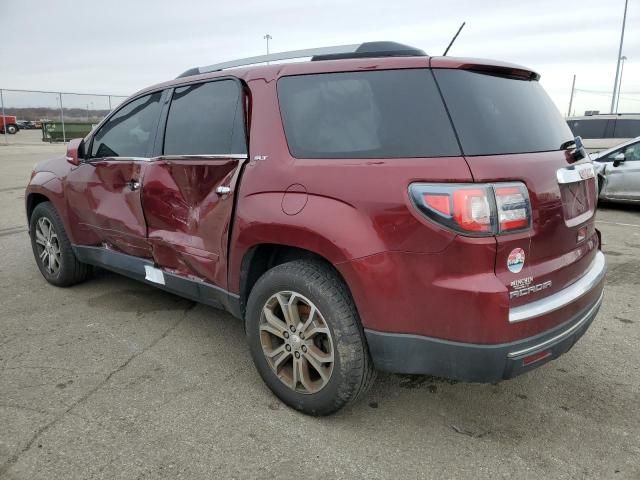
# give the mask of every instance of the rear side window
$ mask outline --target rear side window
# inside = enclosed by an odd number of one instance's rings
[[[626,119],[617,119],[615,124],[614,138],[634,138],[640,135],[640,120]]]
[[[586,139],[596,139],[607,138],[606,134],[605,134],[608,122],[608,119],[592,119],[570,120],[567,123],[575,137],[576,135]]]
[[[450,113],[465,155],[483,155],[533,152],[558,150],[564,142],[573,139],[573,135],[552,101],[537,81],[518,79],[462,70],[444,69],[434,69],[433,71]]]
[[[175,88],[173,95],[166,124],[164,143],[164,155],[230,154],[246,154],[246,149],[241,90],[237,82],[230,79]]]
[[[107,121],[94,136],[91,152],[91,158],[118,157],[148,157],[154,139],[160,112],[160,105],[161,91],[135,100],[124,106]]]
[[[278,96],[288,145],[293,156],[299,158],[387,158],[449,156],[461,155],[454,133],[432,75],[427,69],[365,72],[332,73],[283,77],[278,82]]]

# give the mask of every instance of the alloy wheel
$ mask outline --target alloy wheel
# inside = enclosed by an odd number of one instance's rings
[[[45,217],[41,217],[36,224],[35,233],[35,240],[37,248],[37,254],[43,268],[51,275],[55,275],[59,270],[61,266],[61,251],[58,237],[50,220]]]
[[[309,394],[317,393],[327,384],[332,374],[334,363],[334,347],[330,330],[320,311],[309,299],[298,293],[290,291],[281,291],[270,297],[262,309],[259,327],[262,349],[269,365],[281,382],[298,393]]]

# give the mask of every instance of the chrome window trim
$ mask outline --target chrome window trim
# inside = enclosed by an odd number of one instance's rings
[[[247,159],[249,155],[245,154],[232,154],[197,154],[181,155],[177,154],[171,155],[162,155],[156,158],[164,160],[178,160],[201,159]]]
[[[192,159],[196,160],[209,159],[215,160],[216,159],[238,159],[240,160],[249,158],[247,154],[208,154],[204,155],[164,155],[156,157],[105,157],[93,158],[85,162],[88,163],[95,163],[109,161],[123,161],[121,162],[129,161],[152,162],[164,160],[188,160]]]
[[[592,163],[589,162],[557,170],[557,180],[559,184],[565,184],[579,182],[595,177],[595,170]]]
[[[564,307],[591,291],[604,277],[606,272],[606,260],[604,254],[599,250],[586,273],[577,281],[560,291],[547,297],[518,307],[510,308],[509,313],[509,323],[515,323],[527,320],[547,314]]]
[[[84,161],[83,163],[88,163],[90,164],[104,162],[149,162],[154,160],[153,158],[145,157],[137,157],[124,156],[120,157],[94,157]]]
[[[517,351],[508,353],[508,358],[516,358],[524,356],[553,345],[558,342],[563,340],[568,337],[591,319],[596,309],[600,307],[602,301],[604,296],[604,291],[603,291],[596,302],[583,316],[579,321],[566,330],[551,338],[545,341],[530,347]]]

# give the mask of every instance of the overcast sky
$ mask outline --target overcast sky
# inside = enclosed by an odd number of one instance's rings
[[[145,86],[172,78],[190,67],[265,53],[265,33],[272,35],[271,52],[376,40],[393,40],[422,48],[430,55],[440,55],[462,21],[468,22],[449,55],[500,59],[532,67],[542,75],[541,81],[562,113],[566,113],[573,74],[577,74],[576,88],[601,92],[612,92],[624,0],[541,0],[535,1],[491,0],[480,1],[386,0],[351,1],[271,0],[256,1],[196,0],[94,0],[16,1],[0,0],[0,30],[3,44],[0,48],[0,88],[14,88],[128,95]],[[624,70],[620,111],[640,112],[640,0],[630,0],[623,53],[628,57]],[[610,99],[607,94],[578,92],[574,104],[577,114],[586,109],[608,110]],[[8,93],[4,102],[15,103],[20,97]]]

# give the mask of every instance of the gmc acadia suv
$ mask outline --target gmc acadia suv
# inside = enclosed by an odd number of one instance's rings
[[[389,42],[291,52],[189,70],[176,79],[141,91],[128,99],[85,138],[71,141],[65,157],[38,164],[26,191],[26,208],[34,256],[44,278],[53,285],[69,286],[87,278],[93,265],[105,268],[188,298],[225,309],[244,322],[250,351],[263,380],[284,403],[311,415],[327,415],[356,399],[371,385],[375,369],[414,374],[428,374],[475,382],[493,382],[526,372],[568,351],[590,325],[602,302],[605,262],[595,224],[596,190],[593,165],[538,82],[539,75],[524,67],[492,61],[428,56],[420,50]],[[234,68],[247,64],[313,55],[312,61]]]

